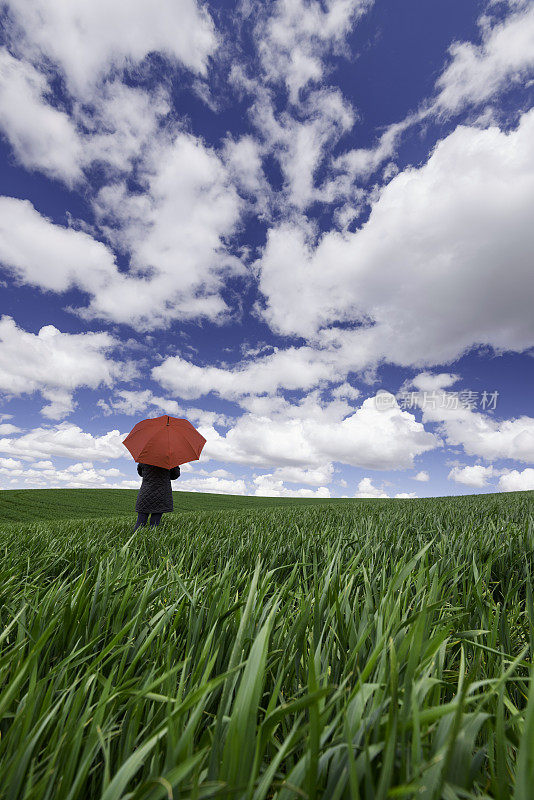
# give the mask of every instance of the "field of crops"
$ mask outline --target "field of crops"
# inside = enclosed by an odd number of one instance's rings
[[[129,515],[134,522],[137,516],[134,510],[138,489],[38,489],[26,490],[0,490],[0,524],[7,522],[27,522],[56,519],[91,518],[110,516]],[[268,497],[257,497],[209,493],[173,491],[175,511],[244,509],[248,508],[253,509],[273,507],[316,505],[319,501],[315,499],[303,499]],[[336,505],[354,505],[355,500],[333,499],[325,502]]]
[[[296,800],[488,798],[526,800],[534,797],[534,688],[529,696],[534,633],[532,586],[534,566],[534,506],[532,492],[416,501],[403,500],[183,512],[167,516],[159,529],[131,532],[132,520],[123,517],[1,525],[0,590],[0,797],[12,800],[146,800],[218,798]]]

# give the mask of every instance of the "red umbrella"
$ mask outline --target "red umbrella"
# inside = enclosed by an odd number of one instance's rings
[[[129,451],[137,463],[144,463],[169,469],[194,460],[198,460],[206,440],[193,426],[187,419],[164,416],[143,420],[137,423],[122,443]]]

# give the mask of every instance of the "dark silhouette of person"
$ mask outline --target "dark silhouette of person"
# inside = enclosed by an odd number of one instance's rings
[[[179,466],[168,469],[147,464],[139,463],[137,467],[137,472],[142,478],[142,483],[138,493],[135,509],[138,515],[134,530],[147,524],[150,515],[150,527],[155,527],[160,523],[162,514],[173,510],[173,500],[171,482],[180,476],[180,470]]]

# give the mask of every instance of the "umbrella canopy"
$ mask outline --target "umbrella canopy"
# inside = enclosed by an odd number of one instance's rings
[[[129,434],[122,442],[129,451],[136,462],[143,463],[170,469],[176,466],[198,459],[206,440],[187,419],[164,416],[143,420],[135,425]]]

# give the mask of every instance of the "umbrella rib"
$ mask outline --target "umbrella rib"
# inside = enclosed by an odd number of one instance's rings
[[[198,456],[195,450],[185,435],[184,434],[184,439],[191,450],[192,451],[195,458],[194,460],[198,460],[199,457]]]

